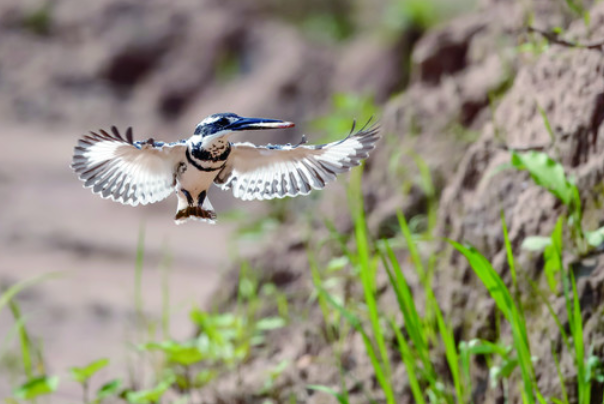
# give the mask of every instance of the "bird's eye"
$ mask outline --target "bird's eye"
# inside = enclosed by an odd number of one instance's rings
[[[220,125],[221,126],[226,126],[230,124],[230,121],[226,118],[222,118],[217,121],[216,120],[216,124]]]

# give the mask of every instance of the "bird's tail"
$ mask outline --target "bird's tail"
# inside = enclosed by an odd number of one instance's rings
[[[177,211],[175,217],[175,223],[179,225],[191,220],[201,221],[207,223],[214,224],[217,216],[212,205],[207,197],[205,197],[205,191],[201,193],[197,199],[201,203],[193,204],[193,199],[187,191],[186,191],[181,194],[178,194],[178,202]]]
[[[195,220],[209,223],[214,225],[216,217],[216,213],[212,210],[208,210],[204,209],[200,206],[188,206],[184,208],[179,210],[178,210],[175,216],[175,223],[178,225],[182,224],[190,220]]]

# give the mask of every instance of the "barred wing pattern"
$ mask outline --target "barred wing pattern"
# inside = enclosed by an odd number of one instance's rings
[[[128,128],[124,138],[114,126],[111,133],[101,130],[97,133],[93,132],[81,138],[74,150],[72,167],[79,176],[81,180],[85,181],[84,187],[92,187],[93,192],[105,198],[133,206],[157,202],[164,199],[173,192],[175,181],[175,173],[180,162],[185,159],[186,143],[172,143],[166,144],[150,139],[144,142],[133,142],[132,129]]]
[[[351,167],[359,165],[362,160],[366,158],[378,139],[378,127],[363,129],[353,134],[354,125],[350,135],[341,141],[320,145],[256,146],[250,143],[237,143],[232,145],[232,150],[225,167],[219,174],[215,182],[223,189],[232,189],[234,196],[243,200],[282,198],[286,196],[307,195],[313,189],[323,189],[328,182],[335,180],[337,174],[349,171]]]

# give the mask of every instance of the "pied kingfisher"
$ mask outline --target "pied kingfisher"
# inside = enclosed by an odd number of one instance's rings
[[[189,139],[171,143],[158,142],[151,139],[144,141],[133,141],[132,129],[128,128],[123,137],[114,126],[109,134],[105,129],[83,136],[75,146],[72,167],[86,186],[103,197],[134,206],[159,202],[175,191],[178,201],[175,222],[180,224],[192,219],[214,223],[216,214],[207,196],[207,191],[213,182],[224,190],[232,189],[234,196],[243,200],[282,198],[288,196],[307,195],[313,189],[323,189],[328,182],[335,180],[336,174],[345,172],[366,158],[379,138],[377,127],[364,128],[354,133],[354,124],[349,136],[339,141],[321,145],[304,145],[305,138],[298,144],[256,146],[250,143],[231,143],[228,138],[234,131],[289,128],[294,126],[292,122],[270,119],[240,117],[233,113],[218,113],[207,117],[196,126],[194,133]]]

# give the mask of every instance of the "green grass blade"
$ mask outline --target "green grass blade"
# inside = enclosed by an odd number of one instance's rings
[[[143,325],[143,309],[142,286],[142,275],[144,259],[145,227],[144,223],[141,223],[138,240],[136,253],[135,270],[135,306],[138,322],[139,320],[139,325]]]
[[[538,391],[536,391],[536,397],[540,404],[548,404],[548,403],[544,396]]]
[[[537,284],[533,280],[528,278],[528,276],[525,276],[525,280],[529,283],[533,292],[541,301],[544,304],[552,318],[553,318],[561,334],[564,344],[570,352],[572,348],[566,332],[559,317],[555,312],[553,308],[547,298],[539,288]]]
[[[339,246],[344,254],[349,257],[353,255],[349,248],[347,243],[347,239],[346,235],[339,233],[336,228],[334,223],[326,219],[324,223],[329,232],[331,237],[336,240]]]
[[[530,353],[530,345],[528,335],[526,328],[526,320],[524,315],[524,311],[517,287],[516,279],[517,279],[515,262],[504,214],[502,210],[501,215],[501,219],[504,238],[509,268],[513,278],[514,288],[516,295],[515,301],[516,303],[512,308],[515,313],[516,323],[511,326],[518,328],[518,333],[522,338],[522,347],[521,349],[523,357],[519,355],[520,365],[524,367],[525,376],[531,379],[531,382],[534,378],[534,371],[532,363],[532,359]],[[527,383],[528,379],[524,381]]]
[[[169,283],[172,261],[172,256],[166,247],[163,259],[160,266],[161,272],[162,307],[162,318],[161,316],[162,334],[164,339],[170,339],[170,281]]]
[[[15,338],[15,336],[19,334],[21,328],[27,321],[27,316],[21,315],[21,318],[17,321],[15,321],[7,331],[1,344],[0,345],[0,358],[3,358],[6,353],[10,348],[9,345]]]
[[[564,404],[565,403],[569,403],[569,400],[567,392],[565,385],[565,381],[560,367],[559,360],[557,355],[552,346],[552,355],[555,364],[556,370],[560,384]]]
[[[544,258],[545,262],[544,269],[548,284],[552,293],[556,293],[558,289],[557,275],[563,273],[562,246],[562,242],[564,219],[563,215],[558,219],[550,238],[551,242],[544,250]]]
[[[375,296],[375,275],[377,267],[377,260],[370,258],[370,249],[367,232],[361,188],[361,180],[362,170],[354,170],[356,171],[351,177],[350,195],[351,205],[355,228],[355,235],[359,269],[366,303],[373,336],[381,358],[380,362],[385,379],[388,379],[387,386],[384,390],[388,403],[395,403],[391,385],[390,383],[391,371],[390,362],[382,329],[380,322],[379,313]]]
[[[537,102],[537,107],[540,114],[544,123],[544,125],[548,134],[550,138],[551,144],[554,144],[556,140],[556,137],[553,131],[551,124],[547,115],[544,109]]]
[[[421,180],[420,184],[427,198],[427,222],[426,235],[430,238],[437,223],[437,216],[438,202],[430,168],[426,162],[419,154],[413,153],[412,156],[419,170]],[[399,216],[399,223],[402,212],[398,211],[396,215]]]
[[[579,397],[579,404],[590,404],[591,380],[586,377],[585,360],[585,352],[582,319],[580,304],[575,279],[573,273],[569,270],[569,274],[573,295],[573,314],[570,321],[575,351],[575,362],[577,369],[577,377]]]
[[[458,346],[459,346],[460,365],[464,378],[465,383],[465,387],[469,392],[473,391],[472,387],[472,383],[470,365],[470,361],[471,347],[472,341],[469,342],[465,341],[461,341]],[[492,366],[488,366],[489,368]]]
[[[331,342],[335,342],[335,336],[333,332],[331,318],[330,313],[328,308],[328,304],[323,293],[318,293],[317,298],[320,309],[322,313],[326,331],[327,339]],[[309,249],[308,258],[311,271],[311,275],[314,286],[317,290],[323,289],[323,284],[319,270],[313,255]]]
[[[384,259],[383,262],[389,277],[390,282],[393,287],[405,324],[405,327],[426,370],[427,374],[432,375],[434,380],[435,373],[430,358],[427,340],[423,331],[422,322],[415,305],[411,291],[394,253],[387,241],[384,243],[388,257],[388,261]],[[392,264],[392,270],[389,268]]]
[[[459,369],[460,365],[459,356],[452,332],[446,324],[444,318],[432,289],[420,255],[412,235],[405,217],[401,211],[397,211],[397,216],[402,233],[404,237],[414,266],[423,283],[426,296],[426,306],[431,308],[435,315],[441,339],[445,347],[445,355],[450,368],[456,392],[458,398],[458,402],[465,402],[465,396],[460,374]],[[427,339],[419,326],[419,317],[416,310],[415,315],[417,320],[413,322],[418,329],[417,332],[419,334],[418,339],[422,340],[420,347],[424,350],[423,356],[425,361],[429,362],[429,351],[426,346]],[[397,271],[397,276],[404,278],[399,267]],[[394,254],[390,254],[391,262]]]
[[[393,320],[391,318],[390,324],[395,334],[397,341],[401,358],[405,366],[409,383],[414,399],[417,404],[425,404],[424,395],[419,383],[416,370],[418,370],[410,346]]]
[[[374,276],[370,274],[374,274],[374,269],[369,267],[361,270],[363,287],[365,291],[365,301],[367,306],[372,332],[380,354],[385,374],[389,378],[391,374],[389,359],[385,341],[382,330],[379,317],[379,311],[374,293]]]
[[[514,288],[515,291],[517,291],[517,278],[516,271],[515,262],[511,245],[509,238],[507,226],[503,210],[502,210],[500,214],[501,219],[504,238],[507,257]]]
[[[399,210],[397,213],[397,218],[403,235],[407,243],[407,247],[413,263],[422,283],[424,283],[426,279],[426,272],[422,261],[416,245],[414,241],[406,219],[402,212]]]
[[[445,354],[451,373],[455,388],[458,403],[464,403],[467,401],[465,395],[463,385],[461,381],[460,370],[460,363],[459,356],[453,334],[453,332],[450,327],[446,324],[441,311],[434,297],[430,299],[433,303],[432,304],[435,310],[439,331],[442,340],[445,347]]]
[[[34,373],[33,368],[32,353],[33,349],[30,338],[26,329],[25,324],[22,318],[20,309],[17,303],[12,299],[9,303],[9,307],[11,311],[16,322],[21,323],[18,329],[21,351],[21,356],[22,360],[23,368],[28,379],[32,378]]]
[[[537,388],[537,384],[535,380],[531,354],[527,342],[528,338],[518,311],[514,308],[512,311],[512,334],[514,342],[514,346],[517,352],[518,360],[518,364],[521,370],[521,374],[525,393],[529,403],[534,403],[535,399],[534,393]]]
[[[0,295],[0,311],[23,290],[40,283],[48,279],[55,278],[63,275],[63,271],[55,271],[41,274],[37,276],[21,281],[15,284],[10,287]]]
[[[333,389],[326,386],[318,385],[308,385],[307,388],[313,390],[329,394],[335,398],[336,398],[339,404],[348,404],[348,400],[340,393],[337,392]]]
[[[323,294],[328,302],[352,325],[355,330],[361,334],[367,353],[374,369],[375,375],[378,382],[382,388],[389,404],[395,404],[394,395],[390,381],[387,378],[370,339],[363,327],[360,320],[351,312],[341,305],[323,289],[319,289],[319,293]]]
[[[473,247],[467,247],[450,239],[449,243],[456,249],[465,256],[473,269],[485,286],[501,312],[505,315],[507,320],[511,322],[512,320],[509,308],[513,307],[513,300],[507,288],[488,260]]]
[[[517,354],[523,382],[524,389],[523,394],[529,404],[533,404],[535,400],[534,388],[536,388],[534,373],[526,329],[524,320],[504,282],[485,257],[472,247],[466,247],[454,241],[449,241],[454,247],[465,256],[474,271],[484,284],[499,309],[504,315],[511,325],[514,344]]]

